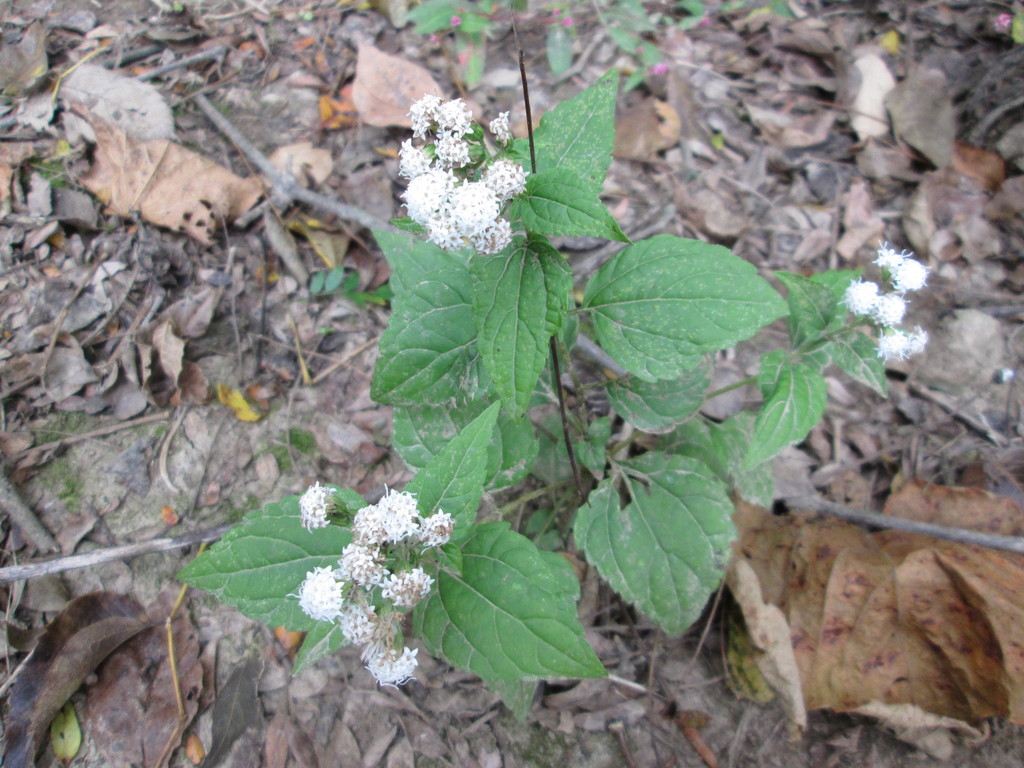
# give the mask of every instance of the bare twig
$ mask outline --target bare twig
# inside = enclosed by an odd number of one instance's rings
[[[204,95],[198,94],[193,99],[207,117],[270,182],[272,187],[271,194],[283,208],[294,201],[302,202],[345,221],[349,221],[368,229],[380,229],[393,232],[393,228],[389,223],[358,207],[345,204],[299,185],[292,175],[278,170],[269,161],[250,141],[237,130],[231,122],[214,107]]]
[[[222,46],[214,46],[214,47],[160,66],[139,75],[135,78],[142,81],[153,79],[176,69],[187,67],[195,63],[213,60],[220,60],[225,54],[227,49]]]
[[[964,412],[953,398],[927,388],[910,381],[909,388],[913,393],[936,404],[948,412],[954,417],[981,434],[994,444],[1001,447],[1006,445],[1007,439],[993,428],[982,416],[974,416]]]
[[[69,435],[60,439],[28,448],[14,458],[19,458],[34,453],[57,448],[97,437],[103,436],[152,422],[166,419],[169,415],[170,411],[161,411],[156,413],[108,426],[95,429],[85,433]]]
[[[1024,537],[1007,536],[951,527],[886,515],[852,508],[812,496],[796,496],[783,499],[790,508],[806,509],[836,517],[858,524],[929,535],[943,539],[1001,550],[1024,554]]]
[[[216,540],[233,526],[229,524],[210,529],[192,532],[175,537],[166,537],[143,542],[106,548],[84,553],[37,561],[0,568],[0,583],[4,583],[44,576],[149,554],[175,550],[201,543]]]
[[[49,552],[59,550],[59,546],[51,534],[39,520],[35,513],[24,500],[20,493],[7,477],[5,463],[0,456],[0,510],[8,515],[10,519],[21,531],[24,536],[36,549]]]

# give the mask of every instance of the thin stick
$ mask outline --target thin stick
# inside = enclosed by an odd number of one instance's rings
[[[531,105],[528,87],[528,81],[525,68],[525,53],[520,43],[515,16],[513,12],[512,19],[512,27],[514,39],[518,54],[518,61],[524,98],[531,163],[531,172],[536,175],[537,169]]]
[[[54,449],[97,437],[103,436],[152,422],[167,419],[171,411],[161,411],[156,413],[128,421],[96,429],[86,433],[70,435],[60,439],[29,448],[19,454],[14,458],[20,458],[35,452],[41,452],[50,449]]]
[[[270,182],[272,187],[272,196],[285,199],[284,206],[295,200],[305,203],[324,212],[332,214],[340,220],[353,222],[367,229],[381,229],[387,231],[394,231],[393,227],[387,222],[360,208],[342,203],[298,184],[292,175],[278,170],[269,161],[250,141],[237,130],[231,122],[214,107],[204,95],[198,93],[193,99],[207,117]]]
[[[26,539],[37,549],[44,552],[59,551],[59,546],[51,534],[45,527],[14,485],[10,481],[7,476],[5,462],[0,455],[0,508],[20,530]]]
[[[840,518],[857,524],[929,535],[948,540],[976,545],[994,549],[1024,554],[1024,537],[1007,536],[951,527],[886,515],[852,508],[812,496],[797,496],[784,499],[788,507],[798,509],[802,508]]]
[[[49,559],[0,568],[0,583],[4,583],[49,575],[154,553],[176,550],[199,543],[214,541],[233,526],[228,524],[211,529],[191,532],[177,537],[169,537],[97,550],[91,552]]]

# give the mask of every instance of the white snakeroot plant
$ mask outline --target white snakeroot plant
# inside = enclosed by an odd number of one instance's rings
[[[374,234],[391,268],[391,324],[381,337],[370,395],[394,409],[393,447],[413,475],[407,486],[370,505],[354,490],[323,485],[254,511],[182,572],[182,578],[272,625],[308,632],[295,664],[299,671],[345,643],[359,647],[363,663],[382,685],[400,685],[415,675],[417,652],[409,649],[405,633],[414,632],[426,652],[480,676],[522,715],[532,686],[539,677],[597,677],[606,674],[577,619],[578,580],[561,551],[571,542],[617,593],[669,634],[680,634],[696,621],[721,583],[735,538],[733,498],[769,507],[774,503],[771,457],[803,439],[823,416],[828,388],[822,371],[831,365],[884,396],[887,386],[885,362],[922,352],[928,336],[921,328],[901,329],[907,294],[924,286],[927,268],[884,244],[876,260],[886,289],[850,269],[806,276],[780,271],[768,276],[724,247],[666,234],[631,242],[600,198],[613,147],[617,75],[611,72],[576,97],[548,111],[529,140],[512,138],[506,112],[491,122],[492,143],[461,102],[425,96],[410,109],[414,140],[403,143],[398,159],[408,217]],[[753,378],[763,402],[719,421],[704,417],[702,405],[725,390],[709,391],[716,357],[784,317],[789,335],[784,348],[763,352]],[[603,388],[609,413],[573,412],[561,434],[559,369],[583,334],[626,372],[612,381],[595,372],[585,386]],[[623,244],[581,287],[550,237],[603,237]],[[547,484],[548,508],[539,510],[511,490],[533,473],[533,483]],[[626,455],[614,437],[627,431],[649,433]],[[495,517],[494,492],[519,501]],[[576,475],[565,455],[568,445],[578,460]],[[521,519],[529,538],[511,527]]]

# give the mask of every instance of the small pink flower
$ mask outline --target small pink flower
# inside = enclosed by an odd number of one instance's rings
[[[563,27],[567,28],[571,28],[574,24],[574,18],[570,16],[565,16],[561,22]]]
[[[1008,13],[1001,13],[996,19],[994,25],[996,31],[1003,32],[1010,30],[1013,20],[1013,16]]]
[[[436,45],[440,42],[438,37],[436,34],[432,34],[431,36],[430,34],[429,40],[432,44]]]
[[[461,25],[462,21],[461,16],[453,15],[450,20],[450,23],[453,28]]]
[[[710,25],[711,21],[710,16],[706,15],[697,23],[696,27],[700,28],[701,27],[706,27]]]
[[[667,63],[663,62],[659,62],[650,66],[649,70],[652,75],[664,75],[668,73],[669,67]]]
[[[554,19],[555,18],[559,17],[561,15],[562,11],[561,9],[554,9],[551,11],[551,15]]]

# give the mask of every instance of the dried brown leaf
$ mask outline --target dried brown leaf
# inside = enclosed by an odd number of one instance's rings
[[[133,598],[108,592],[93,592],[72,600],[46,627],[32,655],[25,663],[11,689],[10,706],[5,726],[7,747],[5,764],[11,768],[30,768],[51,720],[67,699],[114,649],[150,625],[142,609]]]
[[[128,216],[137,210],[147,221],[189,235],[204,244],[209,244],[223,221],[231,221],[251,207],[261,195],[260,181],[255,177],[242,178],[223,167],[177,144],[165,140],[141,141],[131,138],[122,131],[92,118],[90,122],[96,134],[97,147],[93,167],[79,180],[117,215]]]
[[[787,616],[807,709],[828,708],[850,712],[875,701],[888,705],[908,704],[935,715],[973,724],[989,716],[1005,716],[1017,723],[1024,720],[1024,601],[1017,585],[1024,581],[1024,557],[893,530],[870,534],[846,523],[795,518],[784,524],[766,512],[747,512],[739,521],[742,532],[738,553],[757,573],[765,600],[779,606]],[[972,489],[941,488],[916,484],[894,498],[887,511],[934,522],[979,521],[981,530],[1018,531],[1024,514],[1012,501]]]
[[[353,100],[364,123],[375,126],[393,126],[412,127],[408,112],[412,103],[427,94],[442,95],[442,90],[427,70],[416,64],[399,57],[389,55],[369,44],[364,43],[359,46],[353,90]]]
[[[938,168],[946,167],[952,160],[954,143],[956,135],[956,118],[945,76],[939,71],[927,69],[914,69],[884,100],[891,116],[895,134],[919,151]]]
[[[199,662],[199,635],[185,612],[179,612],[172,623],[172,631],[176,670],[185,711],[180,722],[167,641],[165,620],[177,590],[168,590],[149,610],[153,626],[135,637],[107,659],[98,671],[98,680],[88,691],[85,722],[90,739],[109,768],[154,768],[172,736],[180,737],[181,731],[195,716],[202,687],[202,668]]]

